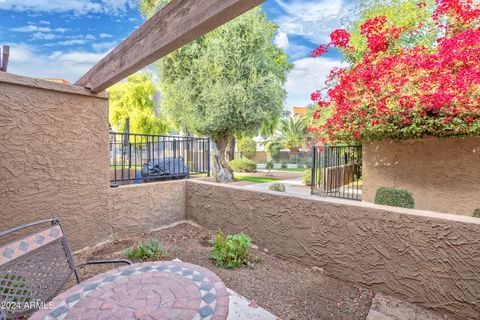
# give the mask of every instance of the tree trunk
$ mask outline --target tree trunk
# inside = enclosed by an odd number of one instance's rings
[[[214,155],[214,175],[217,182],[222,183],[227,183],[233,181],[233,172],[228,163],[226,159],[225,154],[229,139],[227,136],[216,141],[215,142],[218,150]]]
[[[235,138],[232,137],[229,142],[228,148],[229,148],[228,154],[229,158],[228,160],[230,161],[235,159],[235,146],[236,142]]]

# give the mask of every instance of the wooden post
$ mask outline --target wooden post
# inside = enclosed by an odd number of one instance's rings
[[[9,57],[10,47],[4,45],[2,51],[2,56],[0,60],[0,71],[6,72],[8,67],[8,63]]]
[[[163,8],[114,49],[74,84],[89,88],[94,92],[100,92],[119,81],[181,47],[258,5],[266,0],[173,0]]]

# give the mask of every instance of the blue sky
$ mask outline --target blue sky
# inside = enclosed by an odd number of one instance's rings
[[[138,13],[138,0],[0,0],[0,44],[7,44],[11,46],[11,54],[9,72],[27,76],[43,78],[62,78],[74,82],[109,51],[142,24],[142,19]],[[330,69],[342,63],[338,53],[332,52],[321,58],[314,59],[309,57],[310,52],[320,43],[328,42],[330,32],[340,26],[340,19],[348,10],[350,0],[267,0],[263,6],[268,18],[279,25],[279,32],[275,40],[276,44],[287,52],[294,67],[289,75],[286,87],[288,94],[286,104],[288,108],[307,105],[310,93],[321,88]]]

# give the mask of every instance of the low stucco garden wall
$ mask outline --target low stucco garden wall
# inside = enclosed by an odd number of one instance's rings
[[[177,181],[168,181],[136,185],[124,186],[110,189],[110,209],[114,233],[114,237],[119,238],[126,236],[149,231],[181,220],[185,220],[185,208],[186,184],[184,179]]]
[[[400,209],[350,201],[305,198],[270,192],[255,192],[234,187],[189,180],[187,184],[187,195],[186,212],[187,218],[211,230],[221,229],[230,233],[244,232],[252,236],[257,245],[280,257],[297,261],[306,265],[320,267],[330,276],[372,288],[439,311],[449,312],[459,319],[477,319],[480,311],[480,219],[416,210]]]
[[[58,216],[64,225],[69,242],[74,251],[135,232],[146,232],[166,224],[184,219],[185,191],[185,181],[177,181],[110,188],[109,157],[108,95],[104,93],[93,94],[88,90],[79,87],[12,75],[4,72],[0,73],[0,231],[37,220]]]
[[[362,196],[364,201],[373,202],[376,190],[380,187],[392,187],[405,189],[412,192],[415,202],[415,208],[456,214],[471,215],[476,208],[480,208],[480,137],[471,137],[463,139],[443,139],[433,138],[400,142],[387,141],[368,143],[363,144],[363,177]]]

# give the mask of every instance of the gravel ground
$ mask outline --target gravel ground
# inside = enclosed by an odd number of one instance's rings
[[[345,282],[326,276],[321,272],[301,265],[294,262],[282,260],[259,250],[252,249],[251,254],[255,261],[259,261],[250,268],[243,268],[231,269],[217,268],[209,258],[211,249],[206,241],[212,236],[210,231],[184,223],[179,225],[158,231],[118,240],[112,243],[106,244],[75,255],[76,262],[78,263],[93,259],[103,259],[123,257],[123,249],[136,244],[145,239],[155,238],[160,240],[165,250],[162,260],[171,260],[176,258],[208,268],[220,276],[225,283],[227,287],[252,300],[282,319],[343,320],[366,319],[372,302],[372,294],[368,291],[353,286]],[[99,273],[108,270],[114,266],[90,266],[80,270],[84,280]]]

